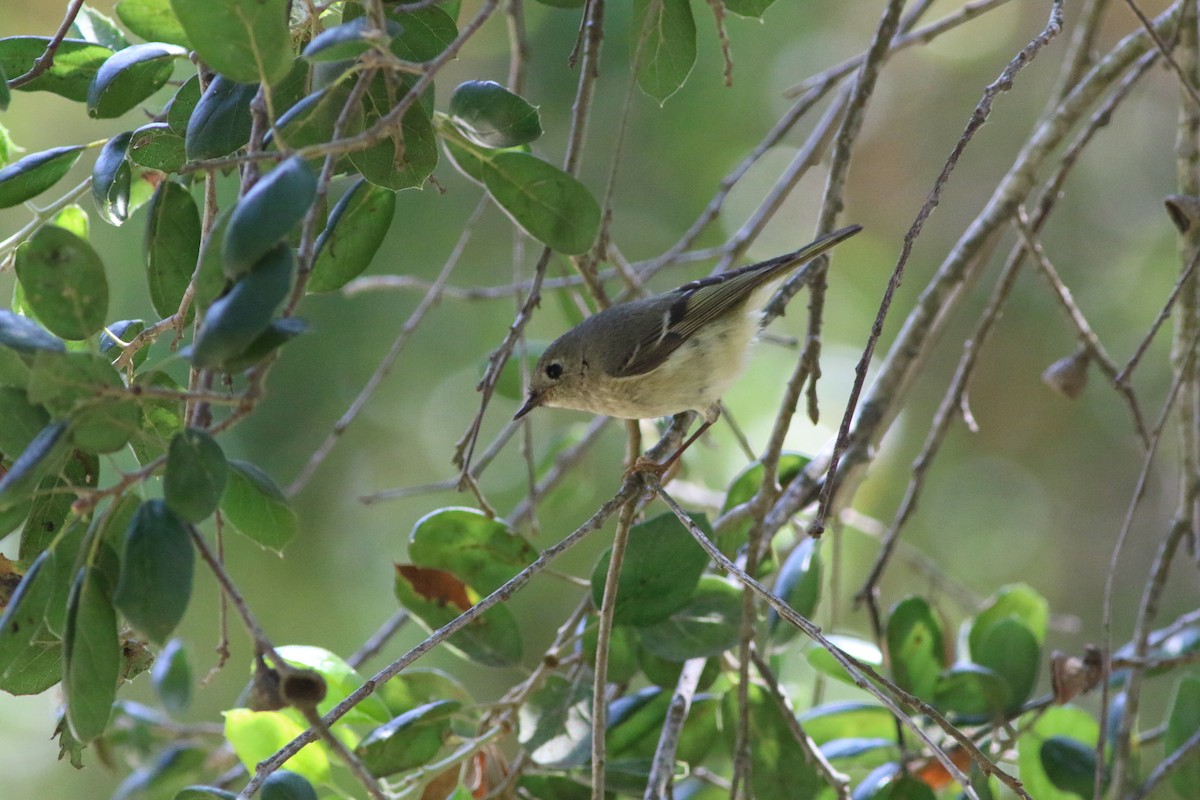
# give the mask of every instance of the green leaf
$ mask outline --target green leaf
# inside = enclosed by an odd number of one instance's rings
[[[101,65],[89,87],[87,101],[88,115],[94,118],[114,118],[128,112],[147,99],[165,84],[170,77],[175,59],[187,56],[187,49],[174,45],[152,42],[128,47],[116,52]]]
[[[430,630],[436,630],[452,621],[478,601],[480,597],[452,573],[442,570],[398,563],[394,590],[399,603]],[[520,661],[523,647],[515,616],[507,606],[497,604],[447,640],[447,645],[464,657],[483,665],[500,667],[511,666]]]
[[[211,786],[195,785],[191,785],[186,787],[175,794],[173,800],[236,800],[237,796],[235,793]]]
[[[151,300],[156,312],[164,318],[176,313],[196,267],[201,237],[201,226],[198,208],[190,193],[181,184],[168,180],[161,183],[150,201],[144,247],[146,270]]]
[[[81,39],[108,47],[115,51],[129,46],[129,42],[111,18],[84,4],[68,33],[69,37]]]
[[[752,18],[760,18],[766,10],[773,4],[775,0],[722,0],[726,10],[740,16]]]
[[[474,704],[474,698],[459,681],[447,673],[434,668],[410,668],[378,687],[376,693],[383,701],[388,711],[388,716],[397,716],[420,705],[440,699],[455,699],[466,705]]]
[[[316,62],[328,62],[354,59],[371,48],[373,41],[370,34],[379,30],[372,25],[368,17],[362,16],[340,25],[328,28],[313,38],[301,53],[306,59]],[[394,20],[389,19],[385,21],[384,35],[378,40],[385,45],[402,30],[401,25]]]
[[[986,633],[973,649],[972,656],[975,662],[993,671],[1007,682],[1011,693],[1009,711],[1016,711],[1031,694],[1035,686],[1041,665],[1040,648],[1034,635],[1023,622],[1013,617],[1008,617],[987,628]]]
[[[0,676],[0,690],[13,695],[37,695],[56,684],[62,679],[62,644],[58,638],[50,634],[43,625],[36,630],[31,641],[13,660]]]
[[[695,591],[684,606],[670,615],[667,619],[639,630],[642,647],[661,658],[671,661],[682,662],[694,658],[715,657],[738,644],[742,611],[742,592],[719,577],[708,575],[702,577]]]
[[[320,674],[326,684],[326,694],[317,707],[318,714],[326,714],[365,682],[363,677],[343,659],[330,651],[320,647],[297,645],[278,646],[277,651],[281,658],[293,666],[314,671]],[[375,725],[388,720],[391,715],[381,697],[370,695],[348,712],[344,718],[346,722]]]
[[[1072,738],[1055,736],[1042,743],[1040,750],[1040,760],[1046,775],[1055,788],[1072,796],[1083,798],[1092,798],[1096,768],[1094,747]]]
[[[125,26],[136,35],[150,42],[165,42],[191,49],[191,44],[183,28],[171,7],[169,0],[119,0],[115,7],[115,12]]]
[[[201,59],[211,67],[232,80],[244,83],[275,82],[283,78],[291,67],[292,55],[291,37],[288,25],[288,0],[207,0],[201,3],[190,0],[172,0],[171,5],[189,40]]]
[[[0,307],[0,346],[22,353],[35,353],[40,351],[57,352],[65,352],[65,344],[57,337],[51,334],[35,322],[26,317]]]
[[[1168,706],[1170,710],[1164,740],[1164,750],[1168,756],[1176,752],[1200,730],[1200,678],[1193,676],[1185,676],[1176,683],[1172,700]],[[1200,754],[1193,748],[1189,756],[1180,763],[1171,776],[1171,784],[1181,797],[1200,797]]]
[[[131,446],[140,463],[146,464],[164,454],[168,444],[175,434],[184,429],[182,414],[183,404],[179,399],[158,397],[143,394],[138,397],[141,413],[141,428],[138,435],[132,439]],[[181,393],[185,389],[166,373],[156,370],[136,374],[132,387],[154,387]]]
[[[803,617],[810,618],[815,611],[820,597],[822,568],[817,539],[806,538],[794,548],[782,565],[775,581],[775,592],[794,610]],[[774,609],[768,609],[768,628],[774,641],[781,643],[791,641],[800,631],[789,623],[784,623]]]
[[[248,350],[269,327],[276,312],[286,297],[291,287],[294,265],[290,248],[281,243],[264,257],[258,266],[240,279],[229,292],[211,304],[205,316],[203,325],[195,340],[192,352],[193,365],[202,368],[229,368],[228,364]]]
[[[0,65],[0,111],[4,111],[8,109],[11,101],[11,91],[7,83],[8,78],[3,69],[2,65]],[[2,158],[0,158],[0,165],[7,163],[7,152],[4,152]],[[5,151],[8,148],[0,148]]]
[[[107,726],[115,696],[122,660],[112,596],[105,574],[97,567],[85,566],[77,572],[69,600],[63,643],[63,681],[66,700],[66,717],[73,735],[80,743],[87,743],[101,734]]]
[[[163,480],[164,497],[168,507],[184,520],[195,523],[204,520],[217,509],[227,480],[228,466],[220,446],[204,431],[192,427],[173,436],[168,452],[168,459]]]
[[[438,56],[457,38],[458,32],[453,18],[441,8],[435,6],[410,12],[386,12],[389,19],[400,24],[402,31],[391,41],[391,51],[400,58],[408,61],[427,62]]]
[[[129,159],[138,165],[161,172],[178,173],[186,162],[185,141],[167,122],[147,123],[134,131],[129,149]]]
[[[22,91],[48,91],[74,101],[81,102],[86,100],[91,82],[101,66],[115,52],[108,47],[77,39],[63,39],[56,51],[53,63],[49,69],[30,82],[18,88]],[[16,78],[28,72],[34,66],[34,62],[44,54],[50,41],[50,37],[26,36],[15,36],[0,39],[0,66],[10,78]]]
[[[241,372],[256,365],[284,344],[308,330],[308,323],[301,319],[292,317],[273,320],[264,332],[256,337],[241,353],[225,362],[222,368],[231,373]]]
[[[748,688],[749,706],[746,710],[750,725],[751,761],[750,795],[759,800],[791,800],[802,797],[816,797],[822,786],[822,782],[788,727],[781,710],[764,688],[752,684]],[[725,720],[739,719],[738,692],[732,691],[724,694],[722,710]],[[737,725],[726,725],[725,730],[727,742],[732,747]]]
[[[90,221],[87,213],[78,204],[71,204],[62,208],[51,220],[51,224],[65,229],[79,237],[86,240],[90,230]]]
[[[853,800],[935,800],[935,795],[931,788],[916,777],[900,770],[896,763],[887,763],[877,768],[867,775],[852,794]]]
[[[721,509],[722,515],[752,499],[759,490],[763,479],[763,465],[758,461],[744,468],[731,482]],[[738,550],[746,543],[751,525],[751,520],[744,520],[727,526],[719,533],[715,542],[724,554],[732,558],[736,557]],[[810,461],[809,457],[796,452],[785,452],[780,455],[776,478],[784,489],[800,474]]]
[[[270,756],[304,731],[306,726],[295,721],[284,713],[271,711],[257,712],[242,708],[236,708],[224,712],[225,723],[224,728],[225,737],[243,765],[252,772],[257,764]],[[330,779],[330,765],[324,748],[310,743],[285,763],[287,769],[303,776],[311,782],[319,785],[328,783]]]
[[[1030,727],[1023,729],[1017,743],[1019,772],[1026,791],[1039,800],[1072,800],[1074,795],[1067,794],[1058,789],[1046,771],[1042,758],[1042,746],[1052,738],[1068,737],[1083,746],[1091,747],[1099,734],[1099,728],[1094,718],[1087,712],[1079,708],[1051,706],[1035,719]],[[1086,796],[1090,798],[1092,794],[1090,788]]]
[[[165,709],[173,716],[179,717],[186,712],[190,705],[193,687],[192,671],[187,657],[187,653],[180,639],[171,639],[156,657],[151,672],[151,680],[157,694]]]
[[[538,551],[522,537],[514,534],[505,524],[471,508],[443,508],[430,513],[417,522],[411,533],[408,554],[413,563],[419,566],[445,570],[452,573],[481,595],[491,594],[537,558]]]
[[[258,83],[237,83],[218,74],[210,83],[195,107],[186,126],[186,156],[188,160],[199,160],[225,156],[239,149],[249,141],[252,122],[250,105],[259,88]]]
[[[94,488],[98,483],[100,467],[98,457],[77,450],[68,458],[60,475],[48,475],[39,482],[27,520],[21,534],[19,556],[22,561],[29,562],[52,544],[70,520],[71,508],[79,490],[86,488]]]
[[[0,675],[4,674],[7,669],[28,646],[43,623],[45,613],[53,594],[53,586],[47,563],[51,555],[43,551],[32,563],[21,579],[0,616]]]
[[[355,748],[356,753],[373,776],[382,777],[417,768],[429,762],[435,757],[449,735],[452,716],[461,706],[456,701],[442,700],[418,707],[401,715],[370,732]]]
[[[612,630],[609,640],[607,678],[610,683],[625,684],[635,678],[639,670],[638,629],[628,626],[615,626]],[[595,614],[588,619],[580,638],[580,648],[583,656],[587,663],[595,665],[599,633],[599,621]]]
[[[317,254],[306,288],[313,293],[333,291],[339,289],[366,269],[382,244],[393,220],[396,206],[396,193],[390,190],[359,180],[338,202],[331,213],[327,225],[316,242]]]
[[[261,800],[317,800],[317,794],[311,783],[299,774],[286,770],[277,770],[271,774],[264,780],[260,792]]]
[[[163,500],[154,499],[141,503],[126,533],[119,580],[113,600],[124,617],[138,630],[153,642],[160,644],[165,642],[181,620],[190,600],[194,567],[194,549],[187,526],[167,506]]]
[[[419,187],[432,172],[438,161],[437,139],[433,129],[428,110],[418,101],[411,106],[401,119],[401,135],[390,137],[368,149],[349,153],[349,159],[365,179],[377,185],[395,190]],[[394,95],[389,92],[385,81],[378,75],[369,88],[363,102],[366,110],[365,125],[372,125],[387,114],[408,90],[409,82],[401,82]]]
[[[129,217],[129,199],[132,173],[126,155],[132,136],[132,132],[123,132],[112,137],[101,149],[93,168],[92,195],[100,214],[110,225],[119,226]]]
[[[984,722],[1000,717],[1012,704],[1011,689],[1004,679],[991,670],[975,664],[965,663],[955,665],[944,672],[940,677],[934,693],[934,704],[937,708],[957,714],[961,721]]]
[[[893,678],[900,688],[927,701],[931,699],[945,664],[945,643],[941,621],[930,605],[922,597],[910,596],[895,605],[889,615],[886,628],[886,640]]]
[[[68,427],[65,421],[60,420],[49,424],[39,433],[25,450],[16,458],[0,481],[0,513],[16,506],[27,504],[30,492],[39,480],[45,475],[56,471],[66,451],[66,434]]]
[[[507,148],[529,143],[540,137],[542,132],[538,110],[521,97],[493,81],[468,81],[457,86],[450,102],[450,113],[462,133],[478,145],[490,148]]]
[[[571,682],[557,674],[550,674],[543,685],[518,708],[519,742],[528,753],[534,764],[547,768],[568,769],[582,766],[587,763],[590,755],[592,694],[590,682],[579,681]]]
[[[353,88],[350,81],[341,81],[301,98],[278,119],[276,126],[280,141],[286,142],[288,147],[295,149],[329,141],[333,138],[336,125]],[[362,103],[358,103],[351,109],[349,117],[344,126],[343,135],[350,136],[359,133],[363,129],[364,112]],[[268,143],[276,141],[268,134]]]
[[[81,519],[76,517],[69,522],[46,550],[51,554],[46,565],[53,592],[45,617],[46,633],[57,639],[65,634],[69,597],[76,576],[77,566],[85,560],[82,550],[85,540],[90,537],[89,528]],[[112,576],[105,572],[109,587],[113,584]],[[110,517],[123,509],[118,507]],[[60,665],[58,678],[62,678]]]
[[[98,255],[86,240],[61,227],[47,225],[38,229],[34,235],[16,250],[15,267],[28,305],[51,332],[68,340],[82,340],[99,331],[107,315],[109,292],[104,267]]]
[[[882,653],[874,643],[850,635],[833,634],[827,636],[828,641],[853,658],[878,670],[882,667],[883,660]],[[846,683],[853,684],[854,680],[832,654],[821,646],[814,644],[806,652],[806,658],[811,666],[822,673]]]
[[[303,159],[293,156],[280,163],[275,169],[262,178],[242,197],[234,208],[222,240],[222,257],[227,278],[235,280],[252,269],[272,251],[276,246],[304,217],[315,198],[316,178]]]
[[[49,416],[42,406],[29,402],[25,390],[13,387],[0,387],[0,452],[11,454],[22,452],[49,422]]]
[[[688,0],[635,0],[630,47],[639,86],[644,92],[662,103],[683,85],[696,60],[696,32],[695,23]]]
[[[120,320],[106,325],[99,339],[99,351],[114,360],[120,355],[119,351],[122,346],[117,340],[127,343],[145,330],[145,322],[141,320]],[[143,347],[137,351],[132,360],[134,367],[139,367],[144,364],[149,354],[149,348]]]
[[[970,628],[968,640],[971,653],[974,654],[989,628],[1007,618],[1012,617],[1022,622],[1030,631],[1039,645],[1044,641],[1048,623],[1049,612],[1046,600],[1032,588],[1023,584],[1015,584],[1003,587],[992,596],[985,607],[976,617]]]
[[[254,465],[243,461],[229,461],[229,475],[220,505],[222,512],[238,532],[265,548],[278,552],[295,536],[297,523],[296,514],[281,491],[269,477]]]
[[[127,393],[120,375],[104,357],[88,353],[73,353],[63,354],[41,353],[35,358],[28,388],[30,401],[45,405],[53,417],[70,416],[72,441],[79,448],[96,453],[112,452],[121,449],[138,428],[138,405]]]
[[[556,250],[571,255],[586,252],[594,242],[599,231],[600,211],[598,204],[584,185],[563,171],[533,156],[521,152],[503,151],[495,154],[488,162],[489,167],[484,173],[485,185],[495,201],[518,225],[536,239]]]
[[[798,718],[808,734],[819,746],[834,740],[855,737],[879,739],[895,736],[895,720],[886,708],[869,703],[844,701],[821,705],[799,713]]]
[[[618,624],[644,626],[663,621],[686,604],[693,595],[709,558],[674,515],[668,512],[632,527],[618,583],[614,622]],[[605,580],[611,556],[611,548],[600,557],[591,577],[593,603],[598,607],[602,605]],[[706,534],[712,535],[705,515],[694,515],[693,519]],[[663,569],[664,564],[671,564],[671,569]]]
[[[166,121],[174,133],[181,137],[185,136],[189,120],[200,98],[201,94],[199,75],[195,73],[182,84],[164,110]]]
[[[60,180],[76,162],[83,150],[82,146],[56,147],[55,148],[31,154],[7,166],[0,170],[0,208],[12,207],[32,198],[48,189]]]

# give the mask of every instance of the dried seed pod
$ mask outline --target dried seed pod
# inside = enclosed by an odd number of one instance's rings
[[[1086,388],[1089,359],[1088,353],[1081,349],[1070,356],[1057,360],[1044,370],[1041,376],[1042,381],[1051,388],[1069,399],[1077,399]]]

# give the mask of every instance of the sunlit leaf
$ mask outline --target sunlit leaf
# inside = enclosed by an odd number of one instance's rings
[[[208,0],[199,3],[192,0],[172,0],[171,5],[190,42],[201,59],[212,68],[232,80],[244,83],[255,83],[262,80],[272,84],[284,77],[290,68],[292,56],[291,38],[288,23],[288,0]]]
[[[119,0],[115,7],[115,12],[125,26],[136,35],[150,42],[164,42],[190,48],[191,44],[183,28],[171,7],[169,0]]]
[[[101,65],[89,87],[87,99],[88,114],[95,118],[113,118],[126,113],[148,98],[164,85],[170,77],[175,59],[187,56],[187,49],[174,45],[152,42],[128,47],[116,52]]]
[[[168,123],[154,122],[142,126],[133,132],[128,154],[130,161],[146,168],[169,173],[178,172],[186,162],[185,141]]]
[[[540,137],[542,130],[538,110],[523,98],[493,81],[468,81],[457,86],[450,102],[450,113],[462,133],[477,144],[491,148],[508,148],[531,142]]]
[[[92,195],[101,216],[112,225],[120,225],[128,218],[131,181],[131,169],[125,156],[132,136],[132,132],[123,132],[112,137],[102,148],[93,168]]]
[[[56,51],[51,67],[33,80],[19,87],[21,91],[48,91],[74,101],[86,101],[91,82],[103,63],[115,52],[108,47],[82,40],[69,38],[61,41]],[[25,74],[34,66],[34,62],[44,54],[50,41],[50,37],[30,36],[14,36],[0,39],[0,66],[11,79]]]
[[[480,594],[488,594],[497,589],[538,557],[537,550],[522,537],[513,533],[506,525],[474,509],[462,508],[444,508],[432,512],[419,520],[412,530],[408,552],[409,557],[416,565],[450,571]]]
[[[7,208],[21,203],[38,195],[58,182],[70,169],[78,159],[83,150],[81,145],[55,148],[31,154],[7,166],[0,170],[0,208]]]
[[[243,765],[249,770],[253,771],[257,763],[267,758],[304,731],[304,726],[283,713],[272,711],[257,712],[242,708],[236,708],[224,712],[225,723],[224,728],[225,737]],[[285,763],[287,769],[303,776],[311,782],[320,785],[330,781],[330,765],[324,747],[311,744],[302,749]]]
[[[252,464],[243,461],[231,460],[229,464],[229,474],[220,505],[222,511],[236,530],[261,546],[279,552],[295,536],[297,524],[296,514],[276,484],[264,473]]]
[[[635,66],[639,87],[661,103],[681,87],[696,62],[696,29],[690,3],[686,0],[635,0],[630,49]]]
[[[933,608],[922,597],[910,596],[896,604],[890,612],[887,622],[886,639],[893,678],[899,687],[927,701],[931,698],[945,664],[944,637],[941,622]]]

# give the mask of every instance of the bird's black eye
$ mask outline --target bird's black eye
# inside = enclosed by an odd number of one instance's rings
[[[545,375],[552,380],[557,380],[563,375],[563,368],[561,364],[556,362],[548,364],[545,368]]]

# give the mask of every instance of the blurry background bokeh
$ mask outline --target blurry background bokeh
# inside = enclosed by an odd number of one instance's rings
[[[1083,397],[1071,402],[1045,389],[1038,376],[1048,364],[1074,351],[1074,335],[1038,273],[1026,268],[970,387],[970,407],[980,430],[954,427],[903,542],[937,563],[939,579],[897,562],[883,585],[885,607],[907,591],[938,592],[946,581],[982,598],[1007,582],[1026,581],[1048,598],[1056,621],[1047,647],[1073,652],[1100,638],[1101,596],[1117,534],[1143,457],[1123,400],[1095,374]],[[230,569],[275,642],[319,645],[348,656],[393,612],[392,573],[413,523],[430,510],[473,500],[447,491],[364,505],[361,495],[452,478],[451,453],[479,405],[474,383],[515,312],[513,297],[489,300],[443,299],[416,332],[391,374],[296,501],[302,532],[281,560],[234,537],[228,541]],[[797,418],[788,448],[814,453],[833,436],[878,304],[908,228],[985,87],[1045,23],[1048,3],[1014,0],[930,44],[895,55],[868,110],[840,222],[864,224],[865,232],[838,249],[830,278],[819,425]],[[627,259],[653,258],[677,240],[709,201],[722,177],[743,158],[788,107],[787,88],[866,49],[883,2],[778,1],[761,22],[727,17],[734,61],[733,86],[723,86],[721,51],[706,3],[695,3],[701,43],[698,65],[682,90],[662,106],[640,93],[633,98],[629,135],[616,176],[612,238]],[[1179,269],[1175,234],[1161,203],[1175,188],[1176,78],[1156,67],[1087,150],[1042,238],[1049,254],[1108,350],[1121,363],[1132,353],[1170,291]],[[289,346],[268,380],[269,397],[249,421],[220,439],[228,455],[257,462],[286,488],[359,391],[424,293],[413,288],[307,298],[299,310],[313,331]],[[1009,167],[1055,85],[1074,9],[1068,8],[1067,31],[1022,72],[962,159],[935,214],[918,241],[878,351],[883,354],[922,286]],[[888,522],[895,510],[932,415],[1013,236],[1011,232],[949,326],[854,502],[857,513]],[[0,795],[7,798],[108,796],[118,781],[88,751],[82,773],[54,760],[55,689],[35,698],[0,697]],[[442,159],[435,187],[400,193],[396,221],[370,272],[432,280],[454,246],[481,193]],[[561,162],[577,74],[568,68],[580,11],[525,3],[531,53],[524,96],[542,108],[540,155]],[[628,3],[608,3],[608,31],[581,177],[598,197],[605,191],[628,82]],[[1116,575],[1115,637],[1125,641],[1149,563],[1173,510],[1175,445],[1167,441],[1147,488]],[[0,122],[29,151],[95,140],[142,123],[140,110],[123,120],[91,121],[78,105],[45,93],[18,93]],[[619,484],[624,443],[622,426],[613,425],[571,482],[542,505],[537,545],[550,545],[587,517]],[[480,221],[450,282],[455,287],[502,286],[529,275],[536,246],[514,250],[511,224],[493,208]],[[796,351],[766,342],[726,402],[757,448],[764,443]],[[93,216],[93,240],[111,270],[112,318],[151,316],[142,280],[141,224],[112,229]],[[753,211],[813,123],[809,120],[763,158],[737,187],[701,244],[719,244]],[[796,248],[810,239],[826,172],[820,167],[807,176],[747,255],[755,260]],[[513,601],[533,655],[550,640],[579,589],[544,575]],[[460,79],[505,79],[509,43],[498,15],[439,79],[440,98]],[[840,577],[827,592],[840,592],[840,629],[868,634],[867,619],[848,605],[875,553],[876,540],[850,526],[841,530]],[[250,647],[235,629],[233,660],[199,691],[190,718],[216,722],[246,682]],[[195,597],[180,634],[190,641],[198,675],[215,663],[216,593],[212,579],[198,572]],[[721,490],[746,462],[725,428],[687,455],[687,479]],[[62,3],[0,0],[0,35],[51,34],[61,20]],[[504,512],[526,495],[526,471],[515,439],[481,481],[489,499]],[[1154,342],[1134,383],[1152,421],[1169,387],[1169,331]],[[482,698],[494,697],[515,679],[436,651],[421,664],[450,668]],[[533,443],[541,455],[588,424],[584,414],[551,410],[533,414]],[[548,294],[529,331],[533,339],[550,339],[570,324],[569,300]],[[1195,607],[1196,574],[1186,566],[1173,579],[1160,620]],[[585,576],[608,537],[601,532],[555,567]],[[1113,3],[1100,51],[1138,26],[1124,5]],[[771,330],[782,337],[804,336],[806,295]],[[498,397],[484,420],[483,443],[506,423],[517,401]],[[660,290],[703,275],[710,265],[696,264],[657,276]],[[384,663],[424,635],[411,625],[370,666]],[[0,213],[0,238],[24,223],[19,207]],[[952,618],[963,616],[957,589],[940,596]],[[151,696],[142,679],[122,694],[134,700]],[[0,273],[0,298],[11,297],[13,275]],[[928,20],[962,5],[936,1]],[[569,263],[556,258],[550,273],[569,275]],[[83,178],[91,163],[86,156],[71,177]],[[111,15],[112,1],[91,3]]]

